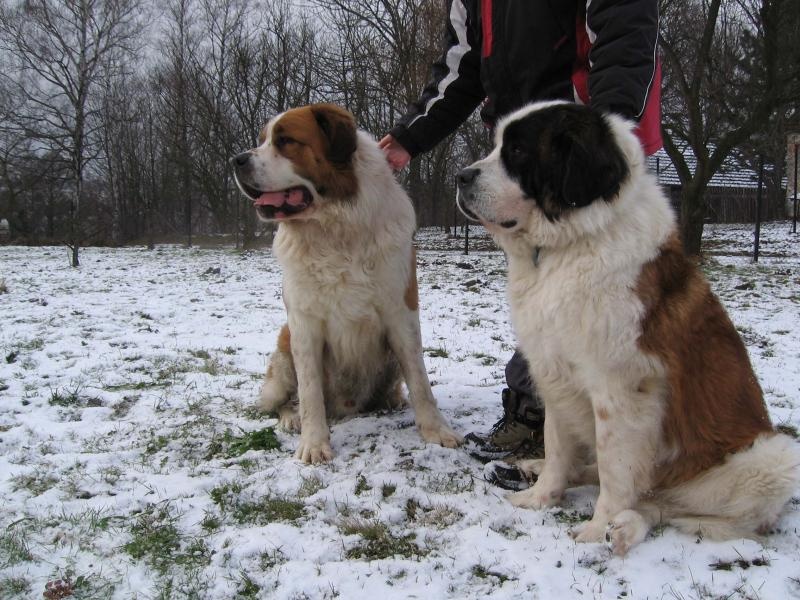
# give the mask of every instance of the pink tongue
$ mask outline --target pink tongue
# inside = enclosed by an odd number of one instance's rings
[[[253,203],[257,206],[272,206],[279,207],[285,204],[292,206],[297,206],[304,203],[304,195],[301,188],[290,188],[292,189],[282,191],[262,193]]]

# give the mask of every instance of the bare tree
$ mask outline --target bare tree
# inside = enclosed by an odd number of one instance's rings
[[[663,128],[665,148],[675,166],[682,184],[681,211],[681,231],[685,249],[692,254],[699,254],[705,211],[704,193],[711,178],[735,149],[769,126],[770,118],[796,100],[800,92],[800,47],[797,43],[800,26],[800,4],[795,0],[661,0],[662,30],[660,40],[665,59],[664,110]],[[690,152],[696,159],[696,169],[691,172],[683,153]]]
[[[85,236],[81,210],[87,166],[97,155],[98,97],[105,81],[124,70],[124,58],[135,51],[141,27],[140,16],[141,7],[138,0],[26,0],[11,8],[3,7],[0,16],[0,48],[10,55],[10,69],[2,75],[14,84],[16,92],[25,105],[26,110],[15,115],[15,123],[40,145],[57,153],[68,167],[73,188],[70,204],[70,223],[67,244],[71,250],[71,266],[79,266],[78,252]]]

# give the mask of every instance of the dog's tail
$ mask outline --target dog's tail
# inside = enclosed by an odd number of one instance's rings
[[[784,434],[771,433],[758,436],[750,448],[730,456],[721,464],[691,480],[659,494],[654,504],[658,507],[661,521],[670,523],[685,532],[711,539],[728,539],[741,537],[758,538],[772,528],[784,506],[798,489],[800,482],[800,449],[794,439]]]

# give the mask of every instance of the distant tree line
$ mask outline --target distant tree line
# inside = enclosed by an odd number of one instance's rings
[[[167,239],[191,244],[199,234],[232,234],[239,245],[251,244],[261,230],[250,207],[236,189],[226,159],[255,144],[259,130],[270,117],[291,107],[323,100],[342,104],[353,112],[360,126],[379,137],[389,130],[426,84],[430,63],[440,54],[445,2],[437,0],[173,0],[161,3],[143,0],[0,0],[0,217],[9,219],[13,240],[32,243],[63,242],[73,249],[73,263],[78,265],[78,248],[86,244],[152,243]],[[749,144],[764,151],[778,146],[787,120],[797,117],[800,75],[798,0],[662,0],[662,41],[665,75],[665,131],[668,151],[678,162],[678,149],[688,145],[698,157],[698,173],[680,172],[686,191],[684,218],[702,223],[702,190],[726,151]],[[453,225],[454,172],[489,150],[487,129],[474,117],[433,151],[413,161],[401,176],[415,203],[420,225]],[[715,152],[708,154],[708,142],[716,140]]]

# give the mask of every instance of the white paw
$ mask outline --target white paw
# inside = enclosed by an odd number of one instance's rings
[[[649,531],[650,527],[644,518],[639,512],[630,509],[619,512],[611,523],[610,530],[610,534],[612,550],[615,555],[621,556],[625,556],[630,549],[645,539]]]
[[[458,434],[443,422],[439,422],[432,425],[419,425],[420,434],[424,441],[440,445],[444,447],[455,448],[459,446],[463,441],[463,437]]]
[[[595,518],[574,528],[569,534],[574,538],[576,542],[583,543],[600,543],[606,540],[607,523],[601,520],[596,520]]]
[[[301,432],[301,420],[299,414],[296,409],[287,407],[285,407],[278,410],[279,417],[278,420],[278,427],[284,431],[297,433]]]
[[[527,477],[538,477],[541,473],[544,467],[545,459],[525,459],[516,461],[516,465]]]
[[[327,439],[319,439],[311,440],[301,435],[300,443],[295,453],[295,458],[310,464],[316,464],[328,462],[333,458],[334,454]]]
[[[561,500],[564,491],[548,488],[537,483],[529,489],[514,493],[508,496],[509,502],[513,505],[522,508],[528,508],[536,510],[552,507],[557,505]]]

